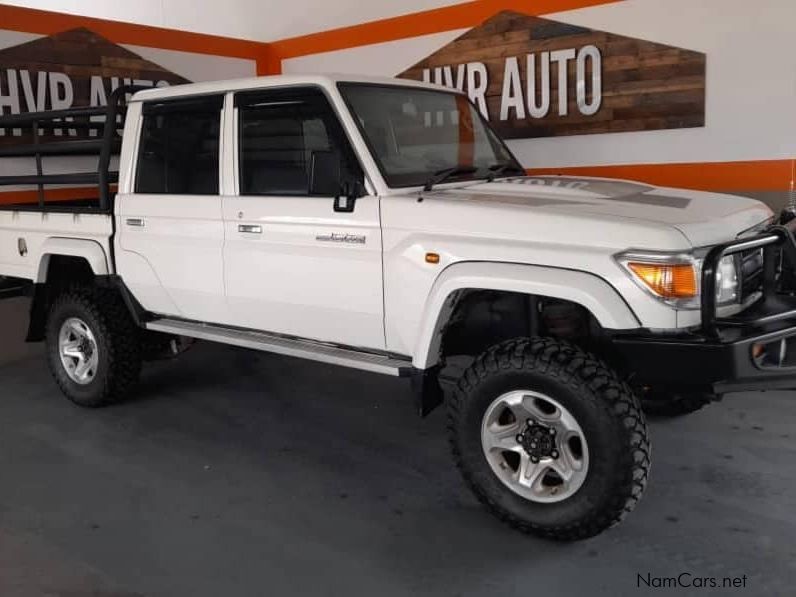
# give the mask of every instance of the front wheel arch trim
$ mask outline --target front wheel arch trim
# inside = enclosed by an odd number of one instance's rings
[[[635,329],[641,327],[641,323],[623,297],[606,281],[597,275],[584,271],[544,266],[486,262],[467,262],[450,265],[438,276],[433,285],[422,316],[419,335],[413,355],[413,367],[423,370],[438,365],[442,336],[445,326],[455,307],[457,294],[464,290],[487,290],[511,292],[566,300],[586,308],[604,329]]]

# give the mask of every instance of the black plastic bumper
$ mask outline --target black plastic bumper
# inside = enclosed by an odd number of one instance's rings
[[[617,357],[636,383],[720,394],[734,391],[776,389],[796,389],[796,288],[792,288],[796,263],[796,243],[792,231],[796,225],[795,220],[787,226],[773,226],[764,233],[715,247],[704,260],[702,284],[701,328],[682,335],[614,333],[612,340]],[[716,312],[716,273],[722,257],[752,250],[762,250],[764,258],[762,287],[763,296],[755,305],[732,317],[718,318]]]

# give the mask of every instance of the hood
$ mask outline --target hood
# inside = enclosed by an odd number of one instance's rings
[[[531,209],[575,216],[579,219],[590,216],[599,222],[608,219],[637,220],[641,223],[670,227],[682,233],[694,248],[734,240],[738,235],[767,221],[774,214],[764,203],[744,197],[679,189],[659,188],[635,182],[608,179],[549,176],[505,178],[491,183],[483,183],[463,188],[452,188],[436,191],[433,195],[517,208],[525,205]]]

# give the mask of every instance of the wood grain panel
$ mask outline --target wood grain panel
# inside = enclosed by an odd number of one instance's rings
[[[27,112],[29,107],[26,99],[21,78],[24,70],[29,74],[33,98],[39,98],[39,73],[47,73],[44,92],[46,110],[52,109],[52,102],[50,72],[68,75],[73,97],[72,107],[91,106],[91,77],[102,77],[106,97],[112,90],[114,77],[120,85],[127,81],[141,80],[156,83],[164,81],[171,85],[188,83],[188,80],[157,65],[85,28],[77,28],[12,47],[0,50],[0,89],[4,95],[9,95],[11,89],[16,86],[21,112]],[[0,143],[20,143],[26,140],[7,131],[5,135],[0,135]],[[7,106],[0,106],[0,112],[7,114],[11,110]],[[46,142],[52,135],[46,134],[40,137]],[[10,84],[9,77],[15,78],[15,84]],[[85,130],[78,133],[83,136],[89,134]]]
[[[458,65],[481,62],[486,68],[488,75],[485,97],[491,122],[504,138],[525,138],[702,127],[705,123],[706,56],[701,53],[644,40],[636,39],[509,11],[499,13],[398,75],[403,78],[423,80],[425,70],[435,82],[435,68],[451,67],[455,83]],[[556,65],[551,65],[551,111],[543,118],[516,118],[514,110],[507,121],[499,121],[502,100],[504,71],[507,59],[517,57],[520,66],[523,92],[527,89],[526,55],[537,54],[537,89],[541,81],[539,72],[540,53],[566,49],[579,49],[590,45],[597,47],[601,56],[602,103],[596,114],[586,116],[579,111],[576,100],[576,68],[574,60],[568,63],[568,114],[563,116],[558,114],[558,71]],[[591,80],[590,65],[587,69],[587,81]]]

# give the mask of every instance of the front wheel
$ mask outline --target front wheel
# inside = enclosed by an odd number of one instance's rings
[[[118,293],[108,289],[88,287],[68,289],[55,299],[49,311],[46,333],[48,363],[56,382],[64,394],[73,402],[83,407],[99,407],[122,398],[138,379],[141,368],[140,334]]]
[[[589,538],[618,523],[638,503],[647,482],[650,450],[645,418],[631,389],[599,360],[571,344],[547,338],[513,340],[499,345],[479,356],[463,376],[449,405],[449,432],[455,460],[476,497],[501,520],[522,531],[558,540],[575,540]]]

